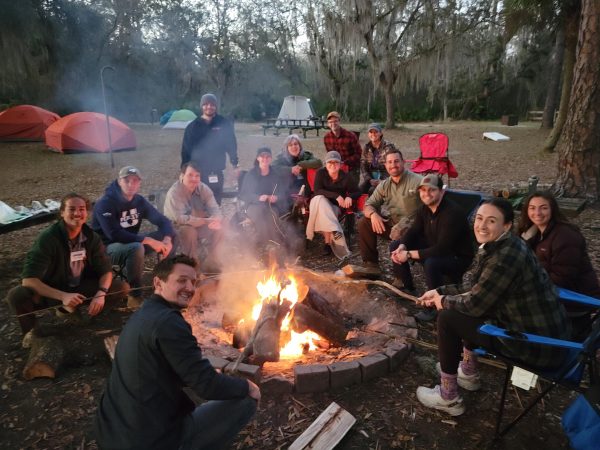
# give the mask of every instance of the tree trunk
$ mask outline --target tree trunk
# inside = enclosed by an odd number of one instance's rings
[[[598,200],[600,193],[600,30],[600,3],[596,0],[583,0],[582,5],[575,67],[566,123],[556,147],[559,154],[558,167],[558,175],[555,187],[567,196],[591,197]]]
[[[394,102],[393,87],[393,83],[386,79],[384,82],[382,79],[381,83],[384,90],[385,101],[386,105],[386,118],[385,129],[391,129],[395,127],[395,111]],[[380,77],[384,79],[384,76]]]
[[[543,129],[552,129],[554,122],[554,115],[558,102],[558,94],[565,47],[565,35],[564,28],[562,27],[557,32],[553,55],[550,61],[551,68],[550,71],[550,79],[549,81],[541,127]]]
[[[577,38],[579,23],[579,14],[575,13],[566,18],[565,29],[565,47],[562,74],[563,83],[562,81],[561,96],[558,117],[550,134],[543,145],[542,150],[548,152],[553,152],[563,129],[567,116],[573,78],[573,73],[575,62],[577,43]]]

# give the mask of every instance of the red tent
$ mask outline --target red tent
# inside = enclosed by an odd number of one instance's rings
[[[108,136],[105,115],[92,112],[80,112],[65,116],[46,129],[46,145],[57,152],[73,151],[109,152]],[[137,145],[135,135],[131,129],[121,121],[109,116],[112,147],[112,151],[133,150]]]
[[[0,112],[0,140],[10,141],[19,140],[40,141],[44,140],[44,131],[53,123],[60,119],[58,115],[39,107],[30,105],[19,105]]]

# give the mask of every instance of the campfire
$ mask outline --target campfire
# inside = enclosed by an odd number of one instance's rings
[[[390,367],[397,367],[397,359],[386,362],[386,355],[406,355],[404,336],[417,337],[414,318],[410,317],[401,303],[387,295],[385,291],[369,290],[366,283],[348,282],[346,278],[330,274],[318,273],[302,268],[267,270],[245,270],[221,274],[218,279],[207,280],[201,284],[191,305],[184,314],[205,355],[213,365],[230,373],[240,373],[251,378],[265,388],[311,392],[326,389],[319,383],[312,381],[301,381],[297,371],[319,372],[325,370],[324,380],[333,387],[340,387],[350,380],[371,380],[371,365],[375,362],[384,366],[381,373],[387,373]],[[338,379],[339,370],[358,370],[354,377]],[[350,369],[345,364],[337,367],[337,363],[352,364]],[[328,366],[332,370],[331,377],[327,376]]]
[[[293,275],[278,275],[273,271],[269,277],[258,282],[256,286],[257,300],[253,306],[249,317],[231,317],[225,313],[223,317],[223,327],[233,333],[232,345],[236,348],[244,348],[239,360],[249,359],[252,363],[261,365],[267,362],[276,362],[282,359],[294,359],[318,348],[325,349],[343,344],[347,333],[342,316],[317,292],[306,285],[301,285]]]

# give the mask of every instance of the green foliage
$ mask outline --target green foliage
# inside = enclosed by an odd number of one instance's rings
[[[197,109],[201,94],[213,91],[220,99],[222,113],[257,121],[276,116],[285,95],[305,95],[310,98],[318,116],[336,108],[348,120],[385,122],[386,106],[379,78],[381,74],[364,47],[342,39],[339,48],[330,48],[318,14],[307,14],[314,2],[273,0],[267,4],[253,0],[207,0],[203,3],[184,0],[19,0],[0,0],[0,51],[4,58],[0,75],[0,103],[35,103],[63,112],[102,109],[99,70],[106,65],[114,66],[115,72],[104,72],[109,112],[125,120],[148,120],[153,107],[162,112],[175,108]],[[574,0],[537,1],[507,0],[496,21],[491,21],[492,0],[467,0],[459,10],[454,2],[434,2],[420,11],[417,22],[407,32],[390,63],[398,77],[392,95],[398,121],[432,120],[441,118],[444,103],[451,118],[495,118],[506,112],[520,113],[543,104],[547,82],[547,62],[550,55],[557,14]],[[306,42],[305,28],[316,33]]]

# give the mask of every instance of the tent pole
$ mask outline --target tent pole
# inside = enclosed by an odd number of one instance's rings
[[[105,69],[111,69],[114,73],[115,69],[111,66],[107,65],[102,67],[100,73],[102,92],[104,108],[104,112],[106,120],[106,124],[108,139],[109,150],[110,156],[111,168],[115,168],[112,148],[111,131],[110,132],[109,117],[107,107],[103,74]]]

